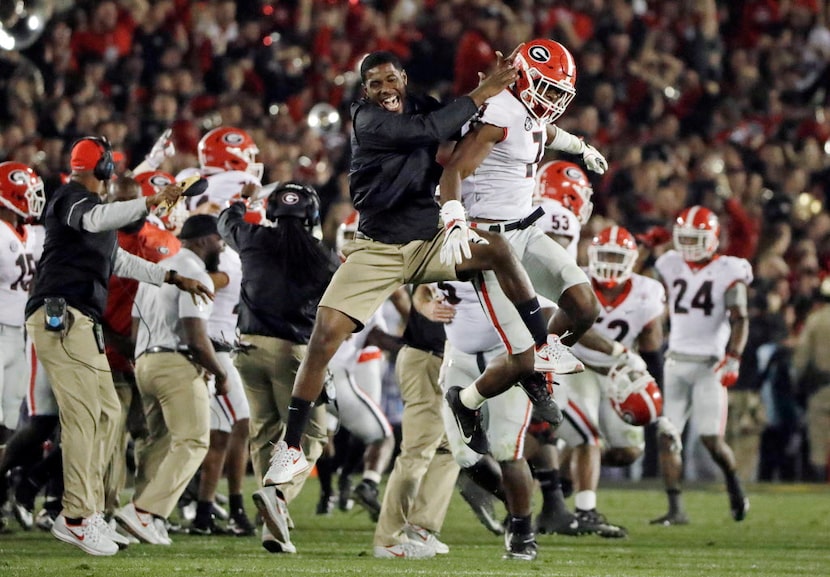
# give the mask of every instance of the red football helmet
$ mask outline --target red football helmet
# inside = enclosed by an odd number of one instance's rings
[[[42,180],[33,169],[22,163],[9,161],[0,164],[0,203],[4,206],[23,218],[40,216],[45,205],[44,185]]]
[[[588,248],[589,272],[594,280],[610,287],[628,280],[633,272],[633,268],[638,256],[638,248],[635,238],[627,229],[615,225],[606,228],[593,238],[592,243]]]
[[[711,258],[718,248],[720,228],[717,216],[707,208],[697,205],[683,210],[677,218],[673,230],[673,241],[674,247],[683,257],[687,262],[697,262]]]
[[[254,161],[259,151],[251,136],[244,130],[232,127],[218,127],[205,134],[200,141],[197,149],[199,161],[202,168],[209,167],[218,168],[224,170],[237,170],[250,173],[258,179],[262,179],[263,169],[263,164]]]
[[[535,39],[522,46],[514,60],[519,75],[514,87],[514,92],[536,118],[542,122],[553,122],[561,116],[575,95],[576,73],[576,65],[573,57],[567,49],[557,42],[546,39]]]
[[[608,396],[614,410],[626,423],[636,426],[644,426],[656,421],[662,415],[663,400],[662,395],[653,377],[647,372],[637,370],[626,364],[619,364],[611,369],[609,376]]]
[[[537,198],[545,198],[557,201],[574,214],[582,226],[587,223],[592,213],[593,204],[590,200],[593,194],[592,186],[586,174],[580,167],[573,163],[565,161],[552,161],[541,166],[537,173]]]
[[[175,182],[175,178],[172,174],[159,170],[140,173],[133,177],[141,185],[141,192],[143,196],[153,196],[164,187]],[[184,201],[180,199],[175,205],[159,217],[167,230],[173,231],[180,227],[188,217],[188,212]]]

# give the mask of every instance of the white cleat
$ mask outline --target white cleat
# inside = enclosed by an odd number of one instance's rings
[[[561,375],[577,373],[584,371],[584,364],[571,353],[570,348],[562,344],[559,335],[549,334],[545,345],[536,348],[534,370],[543,373],[554,373],[554,375]]]

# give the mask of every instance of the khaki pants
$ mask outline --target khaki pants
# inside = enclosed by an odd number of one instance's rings
[[[825,385],[810,396],[807,402],[807,424],[810,447],[810,461],[815,470],[821,473],[830,465],[830,385]],[[821,478],[826,478],[823,474]]]
[[[167,519],[187,485],[200,466],[208,450],[210,417],[208,388],[200,370],[184,356],[178,353],[165,353],[142,354],[136,361],[136,381],[142,397],[149,435],[146,443],[136,456],[141,473],[137,476],[134,502],[136,507]]]
[[[239,371],[250,407],[250,448],[254,472],[260,482],[268,467],[273,445],[284,436],[288,410],[295,377],[300,363],[306,352],[306,346],[280,339],[256,335],[242,335],[242,340],[257,347],[246,354],[237,354],[234,363]],[[326,414],[325,405],[313,407],[310,419],[301,443],[307,459],[312,466],[320,456],[327,441]],[[308,471],[279,487],[288,503],[298,494],[311,471],[311,466]]]
[[[729,403],[727,424],[725,434],[725,441],[732,449],[736,457],[736,467],[739,478],[745,482],[753,482],[757,480],[757,474],[760,455],[760,439],[767,422],[765,408],[758,392],[745,390],[728,390]]]
[[[114,449],[116,429],[120,411],[120,404],[114,388],[105,354],[98,350],[94,334],[94,321],[75,308],[67,307],[70,321],[66,334],[45,330],[43,308],[38,309],[27,319],[26,326],[35,346],[36,353],[46,372],[59,408],[64,481],[63,514],[70,518],[85,518],[104,509],[104,494],[103,479],[105,466]]]
[[[123,378],[122,374],[113,373],[113,378],[120,405],[120,413],[114,436],[115,438],[114,449],[107,464],[104,477],[105,495],[105,510],[108,514],[113,512],[120,507],[120,495],[126,484],[127,472],[126,451],[129,439],[126,427],[130,404],[132,400],[132,388]]]
[[[388,546],[407,541],[403,531],[407,522],[440,533],[453,492],[459,469],[450,451],[441,414],[443,395],[437,381],[442,361],[438,356],[405,345],[398,353],[396,365],[396,376],[400,387],[403,403],[401,451],[386,485],[380,516],[374,536],[374,546]]]

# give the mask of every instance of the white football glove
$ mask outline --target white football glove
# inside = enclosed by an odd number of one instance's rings
[[[584,143],[584,149],[582,155],[583,161],[588,170],[601,175],[604,174],[608,167],[607,161],[601,153],[594,147],[588,143]]]
[[[638,372],[648,372],[647,366],[644,360],[637,354],[631,351],[619,342],[615,342],[611,355],[616,359],[616,366],[625,365]]]
[[[722,385],[727,388],[733,386],[738,380],[740,365],[740,358],[727,353],[722,360],[714,367],[714,371],[718,375]]]
[[[145,158],[146,163],[155,171],[167,157],[172,157],[175,153],[175,146],[172,140],[172,128],[167,128],[157,140]]]
[[[440,263],[447,265],[451,264],[458,265],[466,258],[468,259],[472,257],[470,242],[486,242],[473,231],[469,229],[462,204],[456,200],[449,200],[441,207],[441,217],[445,227],[445,235],[440,252]]]

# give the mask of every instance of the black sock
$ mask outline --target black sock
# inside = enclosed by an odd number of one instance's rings
[[[464,469],[467,475],[478,485],[496,497],[503,502],[506,500],[501,469],[494,459],[486,457],[481,459],[472,466]]]
[[[289,447],[299,448],[301,439],[310,417],[310,412],[315,403],[292,396],[288,410],[288,418],[284,440]]]
[[[510,515],[510,532],[514,534],[525,535],[532,533],[531,515],[519,517]]]
[[[681,497],[682,493],[680,489],[668,489],[666,492],[667,494],[670,512],[678,512],[682,510],[682,506]]]
[[[532,299],[524,303],[515,305],[524,323],[530,332],[535,342],[536,346],[546,345],[548,333],[546,320],[542,312],[541,306],[537,298],[533,297]]]
[[[206,525],[210,524],[212,517],[213,503],[210,501],[198,501],[194,523],[201,525]]]
[[[244,503],[242,494],[229,494],[229,508],[231,512],[239,511],[240,510],[244,510]]]
[[[560,481],[558,468],[549,470],[537,470],[535,475],[539,483],[543,501],[543,507],[551,507],[554,511],[559,512],[567,510]]]
[[[67,525],[71,525],[76,526],[82,524],[83,520],[83,518],[70,518],[66,517],[65,520]]]
[[[725,479],[727,487],[728,493],[733,494],[742,493],[739,480],[735,471],[725,471]]]

